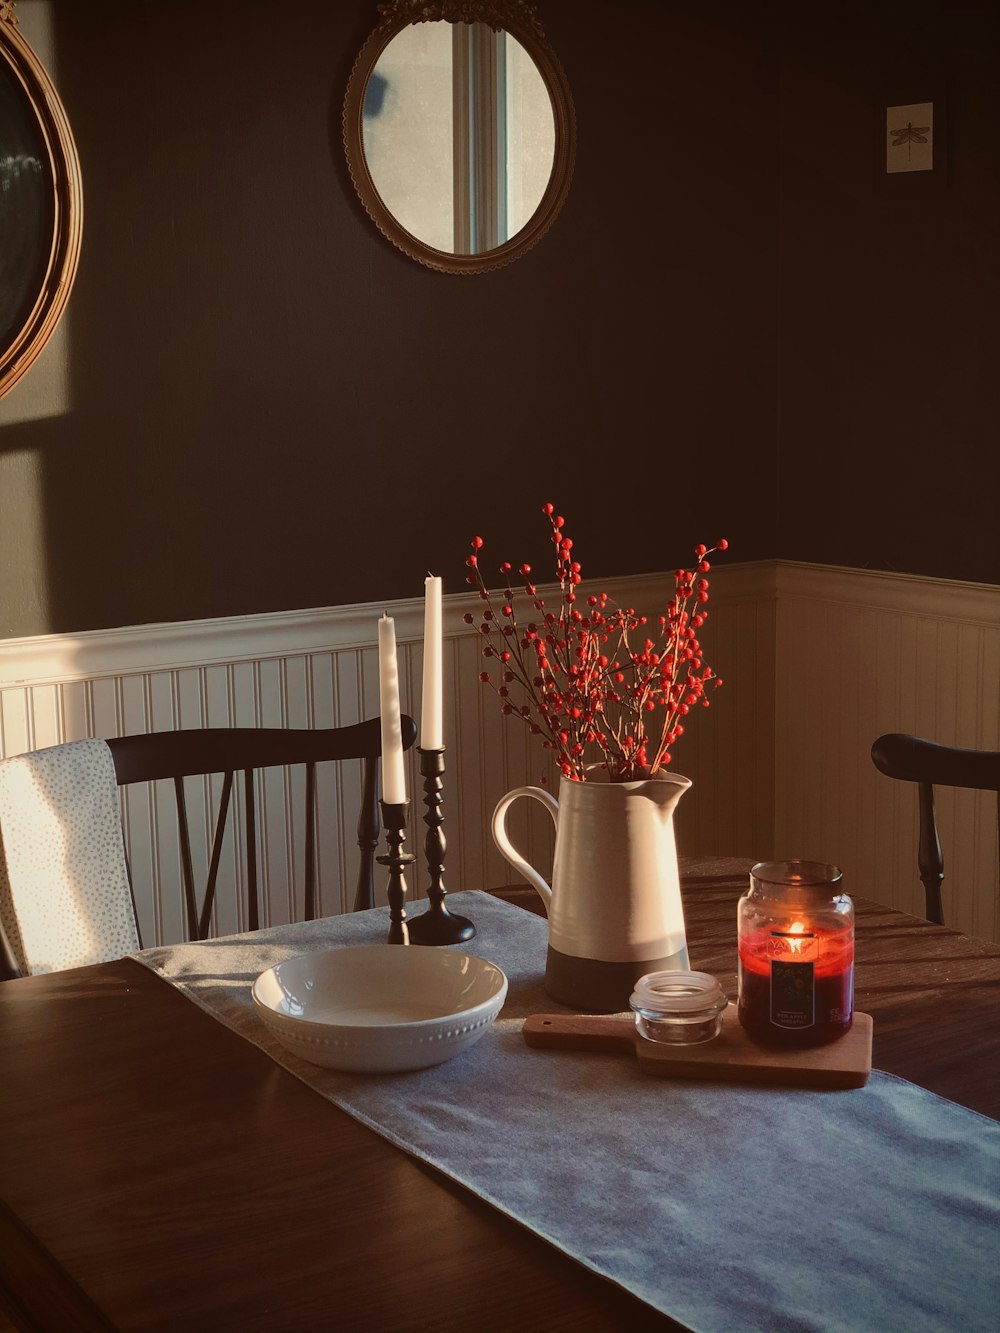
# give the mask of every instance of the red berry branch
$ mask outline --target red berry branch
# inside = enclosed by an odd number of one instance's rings
[[[695,706],[709,707],[709,687],[723,684],[705,662],[698,634],[708,615],[710,555],[729,546],[723,538],[714,547],[696,546],[694,568],[675,571],[675,594],[654,627],[632,608],[618,609],[603,592],[578,601],[582,565],[573,556],[573,541],[565,533],[565,519],[548,503],[542,508],[551,523],[560,596],[558,609],[549,609],[538,593],[530,564],[519,565],[516,580],[511,562],[501,563],[502,588],[491,594],[478,566],[483,538],[472,538],[467,582],[476,588],[484,605],[479,617],[467,612],[465,622],[477,626],[485,642],[482,651],[496,666],[480,673],[480,680],[497,692],[503,714],[518,718],[552,751],[564,777],[585,781],[587,765],[598,762],[615,782],[654,774],[671,761],[671,749],[684,731],[684,719]],[[517,619],[515,581],[529,600],[533,619]]]

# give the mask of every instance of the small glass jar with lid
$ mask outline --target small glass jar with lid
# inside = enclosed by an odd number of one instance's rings
[[[653,1042],[682,1045],[695,1044],[714,1039],[721,1031],[728,1000],[716,978],[706,973],[684,970],[671,970],[648,974],[639,979],[630,998],[630,1005],[635,1014],[636,1027],[640,1035]]]
[[[767,1045],[800,1047],[824,1044],[848,1032],[853,1022],[854,972],[854,910],[851,898],[840,890],[842,872],[834,866],[802,859],[759,863],[750,872],[750,885],[738,904],[739,994],[737,1016],[750,1037]]]

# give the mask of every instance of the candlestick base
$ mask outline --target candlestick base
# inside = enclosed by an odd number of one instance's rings
[[[451,912],[443,904],[432,901],[428,910],[408,923],[409,940],[411,944],[432,946],[449,945],[468,941],[476,935],[476,927],[468,918]]]
[[[409,945],[410,941],[405,909],[406,885],[403,872],[405,867],[415,861],[415,856],[402,851],[405,835],[406,820],[409,802],[391,803],[380,801],[383,825],[386,831],[387,853],[376,858],[379,864],[387,866],[389,870],[387,893],[390,911],[390,922],[387,940],[389,944]]]
[[[443,832],[442,795],[445,748],[425,749],[418,747],[421,773],[424,779],[424,800],[426,812],[423,818],[426,825],[425,852],[431,881],[427,894],[430,905],[427,911],[409,924],[409,942],[420,945],[441,946],[462,943],[476,936],[476,926],[467,918],[449,911],[444,902],[447,895],[443,882],[443,874],[446,844]]]

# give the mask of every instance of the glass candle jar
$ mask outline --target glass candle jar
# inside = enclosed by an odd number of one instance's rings
[[[714,1039],[721,1030],[728,999],[716,978],[706,973],[681,970],[667,970],[645,975],[639,979],[630,998],[637,1030],[644,1037],[655,1042],[675,1044],[694,1044]]]
[[[853,1020],[854,910],[851,898],[840,890],[841,872],[837,867],[801,859],[756,864],[750,873],[750,886],[738,904],[739,1021],[752,1039],[774,1046],[813,1046],[834,1040],[849,1030]]]

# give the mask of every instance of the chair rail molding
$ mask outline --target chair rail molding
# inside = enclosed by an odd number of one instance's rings
[[[842,864],[852,891],[919,914],[920,886],[916,873],[916,808],[872,767],[868,752],[875,736],[894,730],[923,734],[944,743],[1000,749],[1000,587],[783,561],[716,565],[703,642],[725,686],[686,734],[675,761],[694,784],[677,811],[681,853],[753,856],[803,855]],[[378,712],[376,619],[386,609],[396,620],[403,708],[417,716],[422,672],[423,599],[402,600],[0,641],[0,756],[79,738],[201,726],[334,726],[359,721]],[[501,716],[495,696],[479,684],[480,636],[461,619],[481,605],[474,592],[444,597],[447,768],[444,781],[448,889],[503,885],[512,872],[493,846],[488,823],[495,803],[510,787],[555,778],[536,739]],[[172,792],[153,787],[123,794],[123,820],[147,944],[183,938],[182,890]],[[945,890],[948,921],[963,932],[1000,938],[994,832],[983,812],[942,790],[938,817],[948,866]],[[264,920],[279,923],[294,914],[302,859],[289,777],[280,770],[261,778],[261,871]],[[346,910],[356,871],[352,813],[358,806],[350,777],[331,774],[319,781],[321,908],[327,912]],[[599,580],[614,601],[654,613],[673,595],[672,572]],[[534,802],[511,830],[530,861],[544,866],[551,853],[551,822]],[[242,929],[242,868],[236,844],[219,887],[218,930]],[[421,842],[419,780],[413,755],[407,756],[414,843]],[[193,855],[207,858],[212,836],[192,819]],[[426,876],[419,857],[410,879],[411,897],[423,896]]]

